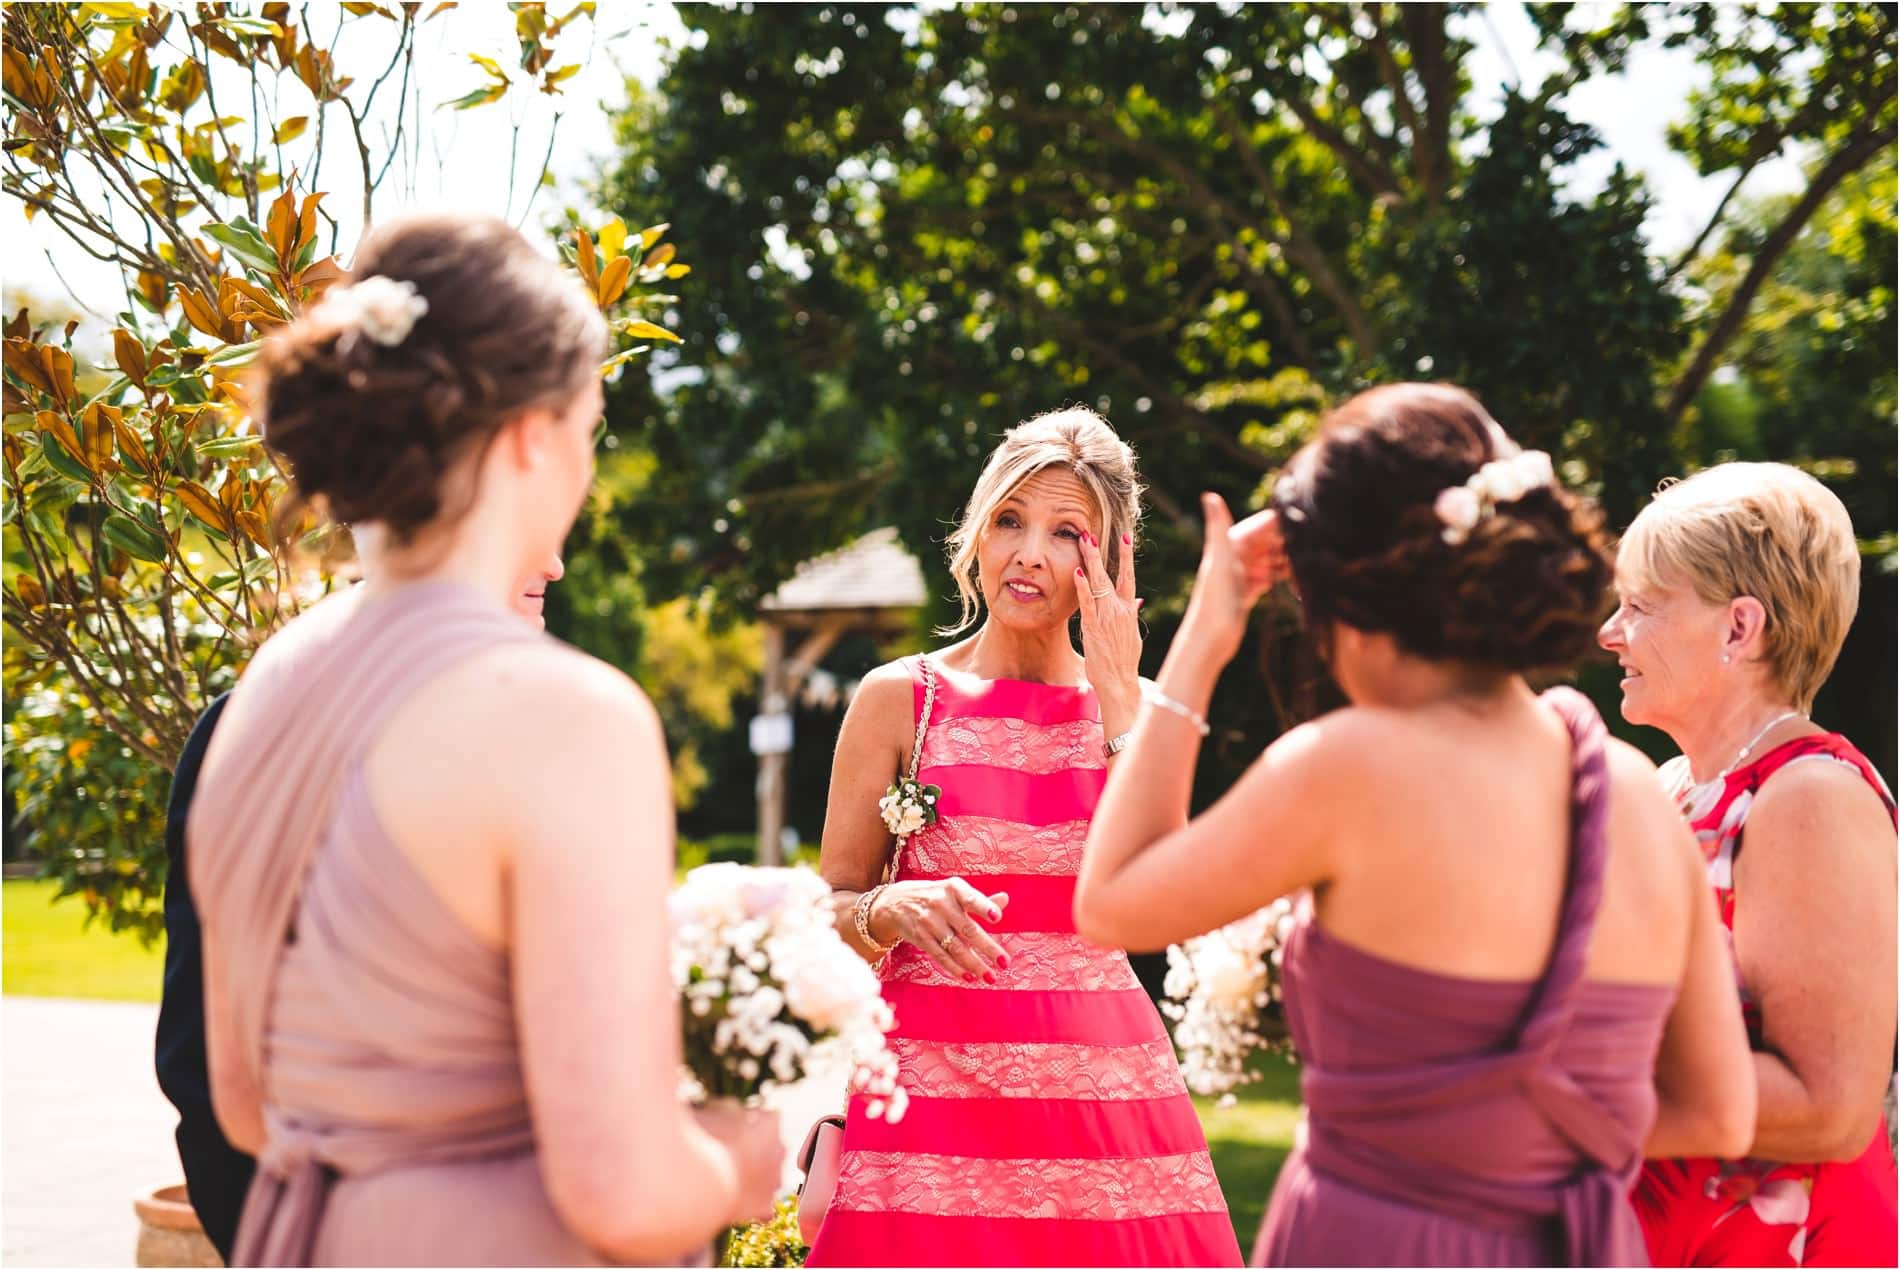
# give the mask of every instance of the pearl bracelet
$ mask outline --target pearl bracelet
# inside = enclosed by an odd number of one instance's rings
[[[1180,716],[1191,724],[1203,738],[1210,734],[1211,727],[1201,714],[1185,704],[1168,696],[1151,683],[1143,682],[1143,695],[1150,704]]]
[[[853,907],[853,919],[856,932],[865,946],[873,951],[880,960],[896,947],[897,941],[882,945],[871,933],[869,927],[870,910],[878,894],[885,889],[885,884],[880,884],[860,894]]]

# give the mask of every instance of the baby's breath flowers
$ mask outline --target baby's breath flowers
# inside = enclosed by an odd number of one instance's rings
[[[894,1022],[875,972],[837,936],[825,904],[832,889],[809,868],[756,868],[720,862],[692,870],[668,901],[674,927],[672,974],[681,995],[685,1061],[691,1085],[700,1096],[748,1099],[803,1079],[819,1060],[841,1052],[851,1068],[850,1089],[868,1095],[867,1114],[896,1122],[903,1115],[909,1096],[897,1083],[897,1065],[883,1038]]]
[[[1220,1097],[1223,1106],[1232,1103],[1236,1087],[1259,1078],[1245,1067],[1254,1050],[1277,1046],[1277,1029],[1272,1037],[1262,1020],[1269,1006],[1279,1000],[1282,946],[1295,918],[1291,902],[1284,898],[1227,926],[1170,947],[1161,1011],[1174,1021],[1173,1036],[1185,1081],[1193,1093]]]

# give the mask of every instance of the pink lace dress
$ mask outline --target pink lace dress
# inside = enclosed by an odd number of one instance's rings
[[[994,985],[952,979],[913,946],[901,945],[884,964],[885,994],[897,1017],[892,1040],[912,1101],[899,1124],[867,1119],[856,1102],[849,1110],[837,1191],[807,1264],[816,1265],[1240,1265],[1239,1250],[1201,1129],[1161,1020],[1122,952],[1087,944],[1075,932],[1070,908],[1087,829],[1106,777],[1099,707],[1091,690],[948,673],[933,663],[939,685],[920,764],[920,780],[942,787],[939,822],[908,840],[899,863],[899,879],[967,878],[982,891],[1010,895],[995,935],[1010,960]],[[916,709],[923,704],[923,683],[913,660]]]

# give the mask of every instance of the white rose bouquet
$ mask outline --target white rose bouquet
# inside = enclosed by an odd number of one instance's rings
[[[1280,1048],[1286,1039],[1281,1021],[1268,1013],[1279,1000],[1282,946],[1295,918],[1291,901],[1284,898],[1227,926],[1170,947],[1161,1011],[1174,1021],[1172,1032],[1186,1083],[1193,1093],[1220,1096],[1223,1106],[1232,1102],[1234,1089],[1259,1077],[1245,1068],[1254,1050]]]
[[[843,1058],[850,1070],[850,1090],[869,1094],[868,1114],[894,1121],[901,1118],[909,1098],[896,1082],[897,1064],[883,1038],[894,1022],[875,972],[837,936],[825,905],[832,889],[809,868],[758,868],[719,862],[693,869],[668,899],[673,923],[672,974],[681,995],[686,1072],[697,1096],[748,1099],[803,1079],[813,1067]]]

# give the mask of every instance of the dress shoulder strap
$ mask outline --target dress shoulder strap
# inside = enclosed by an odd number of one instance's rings
[[[1841,763],[1855,769],[1879,796],[1891,816],[1895,814],[1897,800],[1872,762],[1844,737],[1836,733],[1823,733],[1793,739],[1764,753],[1745,768],[1748,789],[1757,790],[1776,772],[1798,761],[1824,759]]]
[[[1590,700],[1574,689],[1558,687],[1544,693],[1542,699],[1564,719],[1572,738],[1571,840],[1567,883],[1551,958],[1520,1030],[1520,1047],[1530,1050],[1552,1049],[1568,1029],[1602,897],[1608,844],[1606,832],[1609,803],[1606,749],[1607,730]]]

